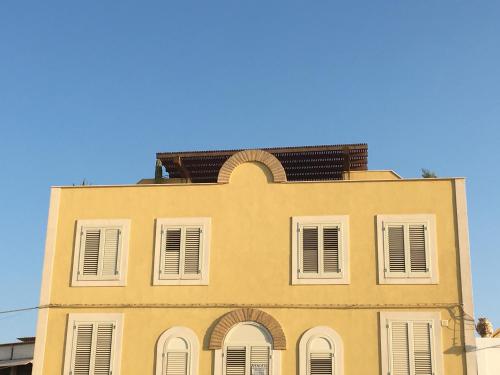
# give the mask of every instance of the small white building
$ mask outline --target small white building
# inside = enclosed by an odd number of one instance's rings
[[[478,375],[500,375],[500,337],[495,338],[476,338],[476,348],[478,367]]]
[[[32,362],[33,360],[35,337],[21,337],[23,338],[18,338],[19,342],[13,343],[0,344],[0,375],[30,375],[32,372]]]

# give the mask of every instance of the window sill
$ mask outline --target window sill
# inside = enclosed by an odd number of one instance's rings
[[[190,286],[196,285],[200,285],[204,286],[209,285],[209,284],[208,280],[198,279],[164,279],[158,280],[160,279],[157,279],[153,280],[153,286],[176,285],[192,285]]]
[[[126,280],[73,280],[71,283],[71,287],[123,287],[127,285],[127,284]]]
[[[344,277],[345,278],[293,278],[292,283],[292,285],[348,285],[350,284],[350,280],[348,278]]]
[[[439,284],[439,280],[436,278],[381,278],[383,279],[379,279],[378,284],[385,285],[383,284],[392,285],[435,285]]]

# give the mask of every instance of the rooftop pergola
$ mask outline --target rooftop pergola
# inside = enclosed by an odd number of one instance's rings
[[[295,147],[267,148],[261,149],[275,156],[282,164],[287,176],[287,181],[307,181],[338,180],[342,179],[343,172],[352,171],[367,170],[368,144],[347,144],[345,145],[330,145]],[[192,151],[180,152],[159,152],[156,156],[168,173],[169,178],[178,178],[185,179],[195,183],[206,183],[217,182],[219,171],[228,158],[238,152],[242,151],[240,148],[233,150]]]

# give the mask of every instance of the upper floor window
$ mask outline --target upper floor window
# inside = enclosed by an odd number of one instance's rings
[[[199,344],[197,336],[191,329],[184,327],[172,327],[163,333],[160,337],[157,344],[156,371],[156,375],[198,375],[199,351]]]
[[[210,230],[211,218],[170,218],[168,219],[157,219],[156,224],[155,258],[154,275],[154,285],[207,285],[209,272]]]
[[[387,313],[381,312],[380,315],[381,332],[382,374],[405,374],[409,375],[428,374],[438,375],[443,374],[442,365],[442,353],[440,352],[441,344],[440,319],[439,312],[391,312]]]
[[[64,368],[64,374],[84,375],[99,374],[120,374],[120,368],[121,346],[122,322],[122,314],[69,314],[68,322],[65,357]]]
[[[349,284],[349,261],[348,257],[349,227],[348,215],[337,216],[293,217],[292,222],[292,284]]]
[[[421,284],[438,282],[436,241],[435,230],[435,215],[377,215],[378,248],[379,270],[379,282],[383,284]]]
[[[299,364],[300,368],[299,375],[343,375],[343,347],[341,337],[332,329],[325,326],[320,326],[311,329],[304,333],[300,340],[299,347]]]
[[[122,286],[126,284],[127,263],[128,253],[128,241],[130,224],[130,220],[78,220],[76,228],[76,232],[73,267],[72,286]]]

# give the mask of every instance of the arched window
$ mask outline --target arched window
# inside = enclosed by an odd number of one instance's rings
[[[156,367],[156,375],[198,375],[198,369],[199,343],[196,334],[188,328],[184,327],[172,327],[163,333],[158,340],[157,344]]]
[[[273,349],[273,344],[272,337],[265,327],[255,322],[243,322],[234,326],[227,334],[224,339],[223,347],[215,353],[219,363],[215,368],[216,375],[279,375],[279,351]]]
[[[332,329],[325,326],[321,326],[310,329],[302,335],[299,346],[300,356],[300,375],[343,375],[343,347],[341,337]]]

